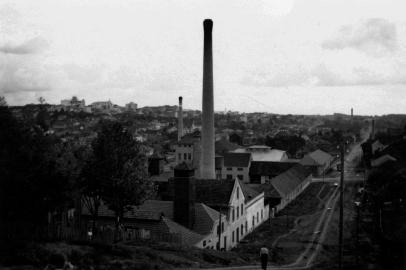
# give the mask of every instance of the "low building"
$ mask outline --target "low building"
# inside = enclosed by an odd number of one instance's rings
[[[303,158],[300,162],[300,164],[306,167],[311,170],[312,174],[315,175],[320,176],[324,174],[330,169],[332,164],[334,160],[333,156],[319,149],[306,155]]]
[[[271,179],[293,167],[298,162],[292,162],[288,161],[284,162],[280,162],[258,161],[252,161],[249,170],[250,183],[256,184],[260,184],[269,183]]]
[[[293,167],[285,172],[271,179],[271,184],[278,193],[280,197],[280,202],[275,208],[277,212],[284,208],[288,204],[292,201],[311,183],[312,177],[311,171],[310,171],[303,166],[298,164]]]
[[[96,111],[99,110],[103,111],[104,110],[111,110],[113,108],[113,104],[110,100],[108,101],[93,102],[91,105],[92,110]]]
[[[264,192],[264,203],[269,205],[270,215],[271,216],[275,213],[281,210],[288,204],[298,196],[310,183],[312,179],[312,175],[310,171],[300,164],[296,164],[296,165],[289,169],[283,173],[271,179],[270,183],[260,184],[249,184],[248,186],[258,192]]]

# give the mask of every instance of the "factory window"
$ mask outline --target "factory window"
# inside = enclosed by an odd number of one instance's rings
[[[257,211],[257,223],[259,223],[259,213]]]
[[[232,233],[232,242],[234,242],[234,230]]]
[[[239,187],[237,187],[237,199],[239,199]]]
[[[227,167],[226,170],[231,171],[232,169],[233,168]]]
[[[241,217],[243,214],[243,204],[241,204],[241,209],[240,207],[241,211]]]
[[[221,225],[222,229],[222,232],[224,232],[224,223],[223,221]]]
[[[237,214],[237,220],[239,217],[239,206],[237,206],[237,212],[236,210]]]
[[[261,208],[261,221],[263,218],[263,210]]]
[[[243,234],[244,225],[242,223],[240,227],[241,227],[241,237]]]
[[[252,227],[256,226],[255,225],[255,216],[253,216],[252,219]]]
[[[235,216],[235,211],[233,208],[232,213],[232,222],[234,222]]]
[[[237,168],[238,171],[243,171],[243,168]]]
[[[248,223],[246,220],[245,225],[245,233],[247,233],[248,227]]]
[[[203,247],[207,246],[206,245],[206,241],[203,241]]]
[[[243,180],[244,176],[243,178],[243,175],[237,175],[237,177],[239,180]]]
[[[188,153],[188,159],[191,160],[191,153]]]
[[[232,180],[232,175],[228,174],[226,176],[227,181],[228,180]]]

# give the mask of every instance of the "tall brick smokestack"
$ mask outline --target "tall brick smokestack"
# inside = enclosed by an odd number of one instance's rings
[[[178,119],[178,142],[180,141],[183,135],[183,117],[182,100],[182,96],[180,96],[179,98],[179,102]]]
[[[214,136],[214,108],[213,85],[213,68],[212,45],[212,33],[213,23],[211,19],[207,19],[203,21],[204,33],[204,45],[203,68],[203,85],[202,108],[202,148],[201,169],[201,173],[200,177],[204,179],[215,179],[215,159]]]

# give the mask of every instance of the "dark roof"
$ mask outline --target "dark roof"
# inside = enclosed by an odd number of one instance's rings
[[[299,164],[298,164],[293,167],[287,171],[271,179],[271,183],[281,196],[281,197],[285,197],[289,194],[296,189],[296,187],[302,183],[302,182],[312,173],[303,166]]]
[[[251,164],[249,172],[250,175],[272,176],[276,176],[286,171],[291,168],[298,163],[296,162],[281,162],[261,161],[252,161]]]
[[[324,165],[332,160],[333,158],[331,155],[319,149],[308,154],[304,157],[300,163],[301,164],[305,166],[317,166]]]
[[[229,202],[232,191],[236,180],[210,180],[200,179],[196,181],[196,201],[204,203],[210,206],[227,206]]]
[[[261,191],[258,191],[252,188],[245,184],[241,181],[238,183],[240,183],[241,189],[244,195],[245,199],[245,203],[247,203],[258,196],[259,194],[260,196]]]
[[[251,159],[251,153],[225,153],[224,156],[224,166],[227,167],[248,167]]]
[[[264,197],[267,198],[281,198],[281,196],[272,185],[273,184],[249,184],[249,187],[254,190],[260,193],[260,192],[264,192]]]

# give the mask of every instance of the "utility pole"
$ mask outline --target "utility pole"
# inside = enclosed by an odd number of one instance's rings
[[[219,227],[218,236],[219,234],[218,238],[219,236],[218,246],[218,250],[221,250],[221,234],[222,226],[221,215],[221,211],[222,209],[220,205],[219,214],[219,223],[218,227],[219,225],[218,229]]]
[[[345,146],[343,141],[340,145],[341,163],[341,167],[340,188],[340,205],[339,226],[339,270],[343,270],[343,205],[344,207],[343,202],[344,182],[344,157],[345,149],[344,151]]]

